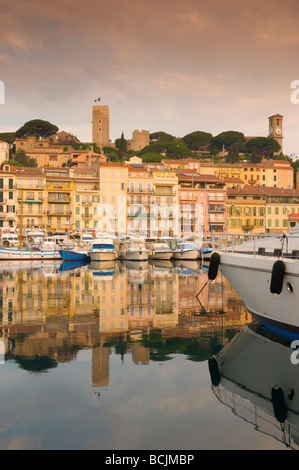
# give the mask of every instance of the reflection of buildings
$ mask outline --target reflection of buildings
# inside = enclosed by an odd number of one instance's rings
[[[218,331],[225,337],[225,331],[231,331],[252,320],[236,294],[220,276],[212,283],[205,286],[207,274],[198,263],[196,269],[180,266],[167,266],[145,263],[141,269],[133,264],[125,265],[116,262],[113,266],[95,266],[89,265],[69,271],[60,271],[60,263],[47,262],[39,265],[24,263],[21,269],[12,263],[0,272],[0,334],[6,346],[6,352],[19,360],[24,356],[32,368],[48,367],[39,358],[48,358],[52,367],[61,362],[70,361],[77,357],[81,348],[91,348],[92,362],[92,382],[94,386],[109,386],[109,359],[113,347],[118,355],[130,354],[135,364],[148,364],[152,355],[151,343],[144,342],[144,334],[149,335],[152,330],[160,331],[168,337],[179,338],[187,338],[195,340],[198,349],[202,343],[199,338],[202,333],[208,337]],[[210,347],[209,343],[204,346],[208,353]],[[199,296],[200,303],[196,298],[196,294],[202,290]],[[206,312],[202,313],[202,306]]]

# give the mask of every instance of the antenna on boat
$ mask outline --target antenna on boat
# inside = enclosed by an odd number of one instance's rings
[[[23,221],[23,187],[21,190],[21,210],[20,225],[19,242],[19,249],[21,249],[22,245],[22,237]]]

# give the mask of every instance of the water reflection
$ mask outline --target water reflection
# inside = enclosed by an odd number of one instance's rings
[[[93,380],[96,385],[106,384],[109,358],[109,348],[113,348],[122,355],[130,353],[134,362],[145,364],[151,361],[169,361],[173,354],[183,354],[193,361],[206,360],[211,353],[216,353],[238,330],[244,323],[252,321],[241,301],[225,280],[219,277],[215,282],[204,287],[207,281],[207,270],[197,262],[159,262],[95,262],[88,264],[50,262],[11,263],[0,272],[0,333],[5,345],[6,358],[13,358],[26,370],[39,372],[56,367],[59,362],[72,361],[80,349],[88,347],[93,349]],[[195,295],[201,292],[197,299]]]
[[[299,386],[298,365],[293,363],[291,358],[294,351],[291,347],[291,341],[270,333],[264,328],[256,324],[252,323],[241,330],[230,343],[225,346],[215,358],[211,359],[209,365],[213,390],[220,403],[230,408],[235,415],[253,426],[256,431],[264,435],[270,436],[275,440],[282,443],[288,448],[299,449]]]

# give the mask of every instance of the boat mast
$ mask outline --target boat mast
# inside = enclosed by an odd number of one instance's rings
[[[22,187],[21,194],[21,208],[20,225],[19,242],[19,249],[21,249],[22,245],[22,236],[23,220],[23,189]]]

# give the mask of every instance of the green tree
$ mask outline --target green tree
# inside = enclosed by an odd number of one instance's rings
[[[231,144],[226,159],[228,163],[237,163],[239,160],[239,148],[237,143]]]
[[[252,153],[255,151],[262,155],[266,157],[273,157],[273,154],[280,151],[281,148],[279,144],[274,138],[264,137],[257,137],[255,138],[250,140],[245,143],[244,150],[247,152]]]
[[[150,136],[150,141],[151,143],[163,141],[164,142],[172,142],[176,140],[176,137],[170,134],[166,133],[162,131],[157,131],[159,132],[151,133]]]
[[[34,136],[37,138],[45,139],[54,134],[58,132],[59,128],[50,122],[38,119],[34,119],[27,122],[21,127],[17,130],[15,134],[17,138],[25,138],[29,136]]]
[[[120,139],[116,139],[115,142],[115,146],[118,148],[119,152],[119,156],[121,160],[123,160],[127,152],[127,141],[124,137],[123,131]]]
[[[201,147],[207,145],[211,140],[213,136],[209,133],[201,131],[196,131],[186,135],[182,138],[182,140],[189,149],[195,151],[199,150]]]
[[[251,155],[250,153],[249,159],[250,163],[261,163],[262,159],[263,158],[261,154],[259,154],[255,149],[252,153]]]
[[[229,151],[232,145],[234,145],[234,144],[238,146],[238,150],[241,151],[243,147],[246,140],[244,134],[240,132],[236,131],[227,131],[221,133],[212,139],[211,140],[211,144],[212,148],[217,148],[215,149],[223,150],[222,149],[224,145],[225,150]]]
[[[15,141],[15,136],[16,138],[15,132],[3,132],[5,133],[0,133],[0,140],[1,140],[8,143],[12,145]]]
[[[14,160],[26,167],[38,167],[37,162],[35,158],[30,158],[32,157],[27,156],[24,150],[21,149],[17,151],[14,156]]]

